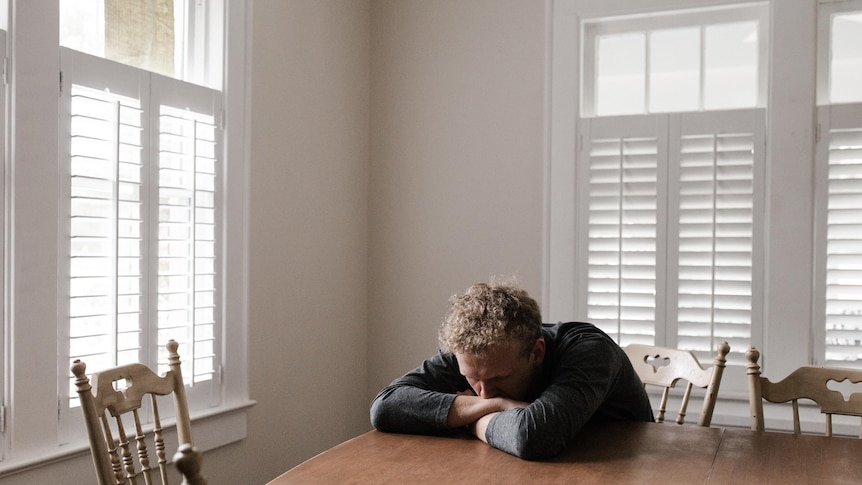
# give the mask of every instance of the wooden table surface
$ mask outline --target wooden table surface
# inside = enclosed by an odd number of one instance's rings
[[[807,435],[794,435],[789,433],[759,432],[736,429],[726,429],[723,434],[710,479],[710,483],[807,484],[862,484],[862,440],[854,438]]]
[[[705,483],[723,431],[717,428],[688,427],[684,433],[674,426],[627,422],[589,426],[583,429],[576,440],[561,454],[550,460],[526,461],[497,450],[471,436],[437,437],[391,434],[372,431],[341,444],[301,464],[272,481],[271,485],[309,483],[320,484],[367,483],[589,483],[601,484],[630,482],[651,483],[667,483],[667,470],[672,470],[681,483]]]
[[[371,431],[337,446],[297,466],[271,481],[269,485],[302,484],[439,483],[501,484],[514,483],[641,484],[664,483],[684,484],[793,483],[827,484],[834,483],[862,483],[862,440],[813,436],[796,436],[789,434],[665,424],[624,422],[597,424],[585,427],[563,453],[549,460],[525,461],[495,449],[469,435],[442,437],[391,434]]]

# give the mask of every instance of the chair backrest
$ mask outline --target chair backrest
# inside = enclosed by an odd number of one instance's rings
[[[854,384],[862,382],[862,370],[836,367],[802,366],[780,381],[772,383],[768,378],[761,376],[761,370],[758,361],[761,353],[753,346],[746,352],[751,416],[751,430],[764,430],[763,400],[774,403],[792,402],[794,434],[801,434],[798,400],[807,399],[816,403],[825,417],[825,436],[832,436],[832,415],[862,416],[862,393],[852,393],[847,400],[840,391],[829,389],[829,383],[833,381],[840,383],[846,380]],[[862,425],[860,425],[860,438],[862,438]]]
[[[683,425],[693,386],[706,389],[701,412],[698,421],[699,426],[710,426],[723,372],[730,347],[727,342],[722,342],[718,347],[718,353],[711,367],[704,369],[694,354],[688,351],[664,347],[635,344],[627,345],[624,350],[645,387],[649,385],[663,387],[660,405],[656,418],[657,422],[664,422],[670,388],[675,388],[678,381],[683,380],[687,383],[682,399],[676,422]]]
[[[168,483],[168,473],[166,447],[160,418],[157,396],[173,395],[178,444],[187,444],[193,446],[188,408],[183,381],[177,341],[171,340],[167,343],[169,371],[160,377],[143,364],[135,363],[111,368],[93,375],[93,385],[86,374],[86,364],[78,359],[74,361],[72,368],[83,414],[85,419],[92,456],[99,484],[136,484],[138,473],[142,475],[146,484],[154,483],[152,475],[157,471],[163,485]],[[139,414],[146,396],[150,397],[152,411],[153,427],[150,438],[145,434]],[[155,464],[148,448],[148,442],[152,442],[155,453]],[[131,418],[131,432],[127,432],[124,417]],[[137,466],[132,451],[133,445],[137,456]]]

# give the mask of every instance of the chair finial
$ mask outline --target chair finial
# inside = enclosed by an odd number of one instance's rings
[[[757,364],[758,361],[760,356],[760,352],[754,347],[752,346],[746,353],[746,357],[749,362],[753,364]]]

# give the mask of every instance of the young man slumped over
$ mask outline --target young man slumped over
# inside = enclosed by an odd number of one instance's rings
[[[451,297],[451,307],[439,332],[440,352],[381,390],[371,405],[371,422],[379,431],[418,434],[434,434],[453,428],[466,427],[481,440],[498,449],[525,459],[539,459],[555,455],[574,439],[583,425],[590,420],[654,421],[653,413],[644,387],[621,348],[604,333],[591,324],[578,322],[543,324],[537,302],[513,284],[491,282],[472,285],[464,295]]]

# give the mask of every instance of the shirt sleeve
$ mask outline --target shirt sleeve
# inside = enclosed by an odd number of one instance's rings
[[[380,431],[415,434],[434,434],[448,430],[447,421],[449,410],[456,396],[456,392],[467,389],[469,385],[458,369],[457,362],[452,355],[438,353],[420,366],[397,379],[380,391],[371,404],[370,413],[372,425]]]
[[[490,421],[486,431],[486,439],[491,446],[525,459],[538,459],[553,456],[564,448],[591,417],[605,404],[613,407],[613,403],[607,403],[615,392],[625,357],[611,340],[600,338],[591,338],[575,343],[571,341],[561,354],[559,363],[550,384],[541,395],[526,408],[509,410],[498,414]],[[641,385],[639,392],[644,393]]]

